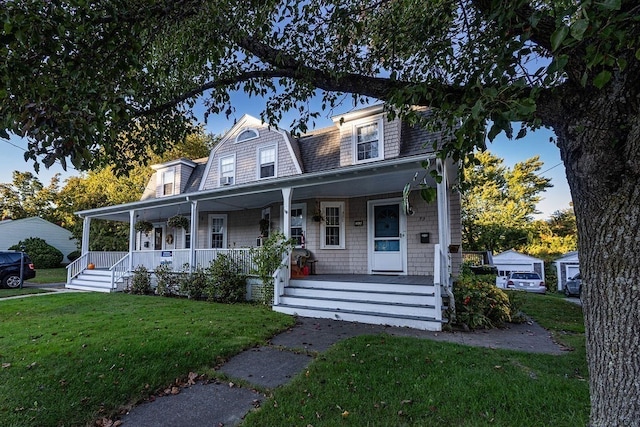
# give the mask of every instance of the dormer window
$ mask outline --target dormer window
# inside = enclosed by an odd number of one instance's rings
[[[245,141],[258,138],[259,134],[257,130],[253,129],[246,129],[242,131],[241,131],[236,138],[236,143]]]
[[[162,189],[162,195],[164,196],[173,195],[175,191],[174,190],[175,184],[174,186],[175,180],[175,171],[173,169],[162,172],[162,183],[161,181]]]
[[[220,158],[220,186],[231,185],[235,183],[235,155],[231,155]]]
[[[353,132],[354,154],[354,163],[361,163],[384,159],[384,151],[382,127],[382,120],[380,119],[375,121],[354,125]]]
[[[270,145],[258,148],[258,179],[270,178],[276,176],[276,145]]]

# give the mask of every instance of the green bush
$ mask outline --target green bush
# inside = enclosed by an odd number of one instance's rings
[[[469,276],[465,275],[460,277],[453,287],[456,311],[456,323],[471,329],[498,327],[512,320],[512,307],[509,298],[506,293],[495,286],[495,276]]]
[[[231,303],[246,301],[246,278],[238,264],[231,258],[224,254],[219,254],[206,270],[206,274],[207,280],[204,292],[209,300],[224,303]]]
[[[50,268],[59,268],[64,257],[61,251],[54,247],[46,243],[46,241],[41,238],[33,237],[21,241],[16,245],[11,246],[8,250],[21,250],[21,247],[25,247],[24,252],[26,252],[32,261],[36,268],[41,268],[45,269]]]
[[[191,299],[200,299],[206,297],[206,291],[208,280],[207,273],[203,269],[199,267],[189,274],[189,264],[185,264],[183,267],[183,274],[180,275],[179,282],[179,289],[181,294],[186,296]]]
[[[292,239],[286,240],[284,234],[278,232],[274,232],[266,239],[260,247],[251,249],[251,253],[254,261],[255,267],[251,272],[257,275],[261,280],[263,284],[261,295],[261,302],[267,305],[272,304],[274,287],[272,274],[282,265],[282,259],[285,253],[290,252],[294,246],[294,242]]]
[[[178,279],[178,275],[175,274],[169,266],[165,264],[161,264],[154,269],[154,274],[156,278],[156,286],[155,293],[161,296],[174,296],[178,294],[179,283]]]
[[[127,290],[129,293],[134,294],[145,295],[151,293],[151,275],[147,270],[145,266],[141,265],[134,270],[133,275],[131,279],[130,285]]]
[[[74,250],[67,255],[68,260],[71,262],[75,261],[77,259],[81,256],[81,252],[78,250]]]

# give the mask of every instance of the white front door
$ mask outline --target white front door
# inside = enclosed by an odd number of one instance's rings
[[[400,201],[393,200],[371,201],[368,205],[368,236],[369,260],[371,273],[390,273],[401,274],[406,273],[406,217],[402,211]]]

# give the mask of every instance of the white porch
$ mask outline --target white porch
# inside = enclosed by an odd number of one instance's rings
[[[274,310],[302,316],[336,318],[353,321],[440,330],[443,319],[443,296],[451,298],[451,236],[449,179],[456,173],[439,160],[433,163],[443,178],[439,184],[426,174],[427,183],[437,188],[437,203],[426,208],[409,218],[401,209],[401,191],[405,184],[413,181],[417,171],[424,173],[419,158],[394,161],[374,167],[355,166],[339,171],[330,171],[172,196],[81,212],[84,221],[82,256],[68,267],[67,288],[112,292],[122,289],[126,278],[138,265],[143,265],[150,271],[161,264],[170,264],[175,272],[199,266],[204,268],[221,253],[227,254],[240,261],[249,274],[252,262],[248,246],[255,245],[260,212],[268,210],[271,218],[279,217],[278,226],[287,237],[291,236],[292,219],[291,212],[297,205],[304,204],[304,215],[309,219],[304,228],[307,246],[315,254],[319,271],[328,266],[349,280],[322,280],[321,276],[309,276],[303,280],[291,280],[290,257],[286,257],[286,266],[275,272]],[[399,273],[392,269],[384,275],[373,275],[372,248],[377,247],[373,237],[375,208],[385,204],[395,206],[395,213],[402,217],[397,230],[401,258]],[[89,231],[92,220],[112,220],[129,223],[129,250],[125,252],[89,252]],[[349,238],[348,247],[325,248],[320,224],[311,220],[313,209],[325,201],[337,211],[350,213],[342,218],[345,228],[337,235],[342,243]],[[189,240],[182,236],[179,247],[176,243],[178,235],[171,236],[172,246],[167,248],[169,231],[159,226],[177,213],[189,218]],[[214,219],[231,230],[239,230],[233,238],[221,237],[219,248],[211,248]],[[142,219],[155,224],[147,245],[133,226]],[[392,281],[395,276],[405,279],[421,277],[418,283],[399,283]],[[427,231],[424,243],[417,237],[423,231]],[[94,270],[87,270],[88,264],[94,264]],[[409,232],[412,240],[407,243]]]

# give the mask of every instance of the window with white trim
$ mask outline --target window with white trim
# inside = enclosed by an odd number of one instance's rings
[[[227,247],[227,233],[226,229],[227,215],[211,214],[209,217],[209,238],[210,248],[222,249]]]
[[[235,155],[231,155],[220,158],[220,163],[219,167],[220,173],[220,186],[231,185],[235,183]]]
[[[191,231],[189,226],[187,229],[184,229],[184,241],[183,248],[186,249],[190,249],[191,245]]]
[[[271,230],[271,209],[272,208],[268,207],[263,209],[262,208],[260,226],[261,232],[261,237],[265,239],[269,237]]]
[[[290,236],[295,242],[296,247],[302,247],[305,242],[306,226],[306,204],[293,204],[291,207],[291,215],[290,232]]]
[[[378,120],[361,124],[354,125],[353,129],[354,163],[360,163],[384,159],[384,153],[382,118]]]
[[[259,134],[257,130],[253,129],[246,129],[241,132],[240,132],[236,138],[236,142],[241,142],[249,140],[258,138]]]
[[[173,169],[162,172],[161,186],[161,195],[166,196],[175,194],[174,193],[175,171]]]
[[[321,225],[321,249],[345,249],[345,206],[344,202],[321,202],[320,207],[325,220]]]
[[[258,178],[261,179],[275,177],[276,175],[276,146],[274,145],[267,146],[258,148]]]

